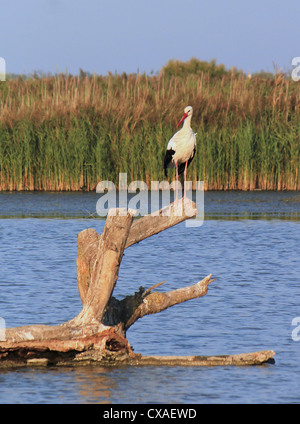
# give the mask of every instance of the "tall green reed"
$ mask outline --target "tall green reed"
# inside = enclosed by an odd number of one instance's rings
[[[158,76],[134,75],[82,76],[58,75],[54,77],[10,80],[0,87],[0,190],[93,190],[100,180],[110,180],[118,184],[119,172],[127,172],[128,180],[159,181],[164,180],[163,159],[167,143],[176,130],[175,126],[185,106],[190,103],[194,108],[192,126],[197,135],[197,150],[195,158],[188,171],[188,179],[195,181],[203,180],[207,189],[238,190],[269,189],[299,189],[299,138],[300,86],[276,74],[273,79],[254,78],[250,80],[238,72],[227,73],[211,64],[214,75],[197,68],[197,73],[178,76],[163,72]],[[170,171],[170,180],[175,176]]]

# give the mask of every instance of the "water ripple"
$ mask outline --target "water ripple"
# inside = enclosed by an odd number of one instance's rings
[[[147,288],[161,281],[167,282],[156,290],[167,291],[193,284],[212,272],[216,280],[211,285],[206,296],[173,307],[157,315],[148,316],[136,322],[126,335],[135,350],[144,354],[179,355],[205,355],[230,354],[267,349],[276,351],[276,364],[258,367],[218,367],[206,368],[156,367],[107,369],[102,367],[77,369],[29,369],[0,371],[1,403],[275,403],[299,403],[299,343],[292,339],[292,318],[300,316],[299,297],[300,254],[299,241],[299,219],[294,220],[293,214],[299,214],[299,195],[291,193],[273,195],[273,205],[268,194],[210,193],[210,213],[223,218],[206,220],[201,227],[187,228],[183,223],[126,250],[114,295],[120,298],[133,293],[141,285]],[[85,208],[92,211],[92,195],[27,194],[0,194],[0,215],[7,219],[0,219],[0,287],[1,291],[0,314],[6,321],[7,326],[41,323],[58,324],[75,316],[81,308],[76,279],[77,234],[85,228],[94,228],[101,234],[105,221],[77,217],[78,211]],[[270,215],[285,214],[291,219],[246,219],[243,210],[258,210],[258,205]],[[231,211],[243,218],[237,220],[222,219]],[[65,217],[53,217],[56,206]],[[20,220],[20,211],[29,217]],[[19,202],[22,197],[23,201],[21,209]]]

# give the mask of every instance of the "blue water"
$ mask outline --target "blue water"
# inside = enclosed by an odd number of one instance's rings
[[[211,273],[216,280],[210,285],[206,296],[173,307],[159,314],[145,317],[134,324],[127,333],[128,340],[136,352],[144,354],[179,355],[207,355],[230,354],[269,349],[276,351],[275,364],[247,367],[141,367],[105,368],[101,367],[0,370],[0,403],[7,403],[206,403],[300,403],[300,341],[293,340],[293,318],[300,316],[300,266],[299,261],[300,193],[253,192],[248,193],[212,192],[205,194],[205,220],[202,226],[189,228],[183,223],[127,249],[121,265],[119,279],[113,295],[119,298],[132,293],[142,285],[146,288],[164,280],[167,282],[156,290],[166,291],[192,284]],[[87,228],[95,228],[100,234],[104,225],[104,219],[94,219],[97,199],[97,193],[0,193],[0,316],[5,319],[7,327],[41,323],[58,324],[75,316],[81,309],[76,280],[77,233]]]

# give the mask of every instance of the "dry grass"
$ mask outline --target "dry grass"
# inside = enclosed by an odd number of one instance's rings
[[[167,141],[176,130],[175,126],[185,106],[191,104],[194,108],[192,127],[197,134],[198,146],[197,155],[189,171],[189,179],[204,180],[206,189],[285,189],[298,190],[300,186],[299,180],[300,84],[287,80],[278,72],[273,79],[247,78],[241,73],[224,73],[215,77],[206,72],[200,72],[183,77],[162,73],[158,76],[134,75],[82,76],[78,77],[63,75],[49,77],[11,80],[0,83],[0,190],[77,190],[84,186],[92,190],[100,180],[105,179],[118,182],[118,172],[126,172],[132,180],[138,179],[146,181],[163,179],[163,157]]]

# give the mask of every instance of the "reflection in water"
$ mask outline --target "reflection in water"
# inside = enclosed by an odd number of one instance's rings
[[[78,368],[74,369],[75,378],[74,379],[78,386],[80,396],[88,402],[97,403],[111,403],[110,399],[111,397],[111,391],[117,387],[117,382],[116,382],[109,378],[109,368],[97,367],[85,367],[84,369]]]

